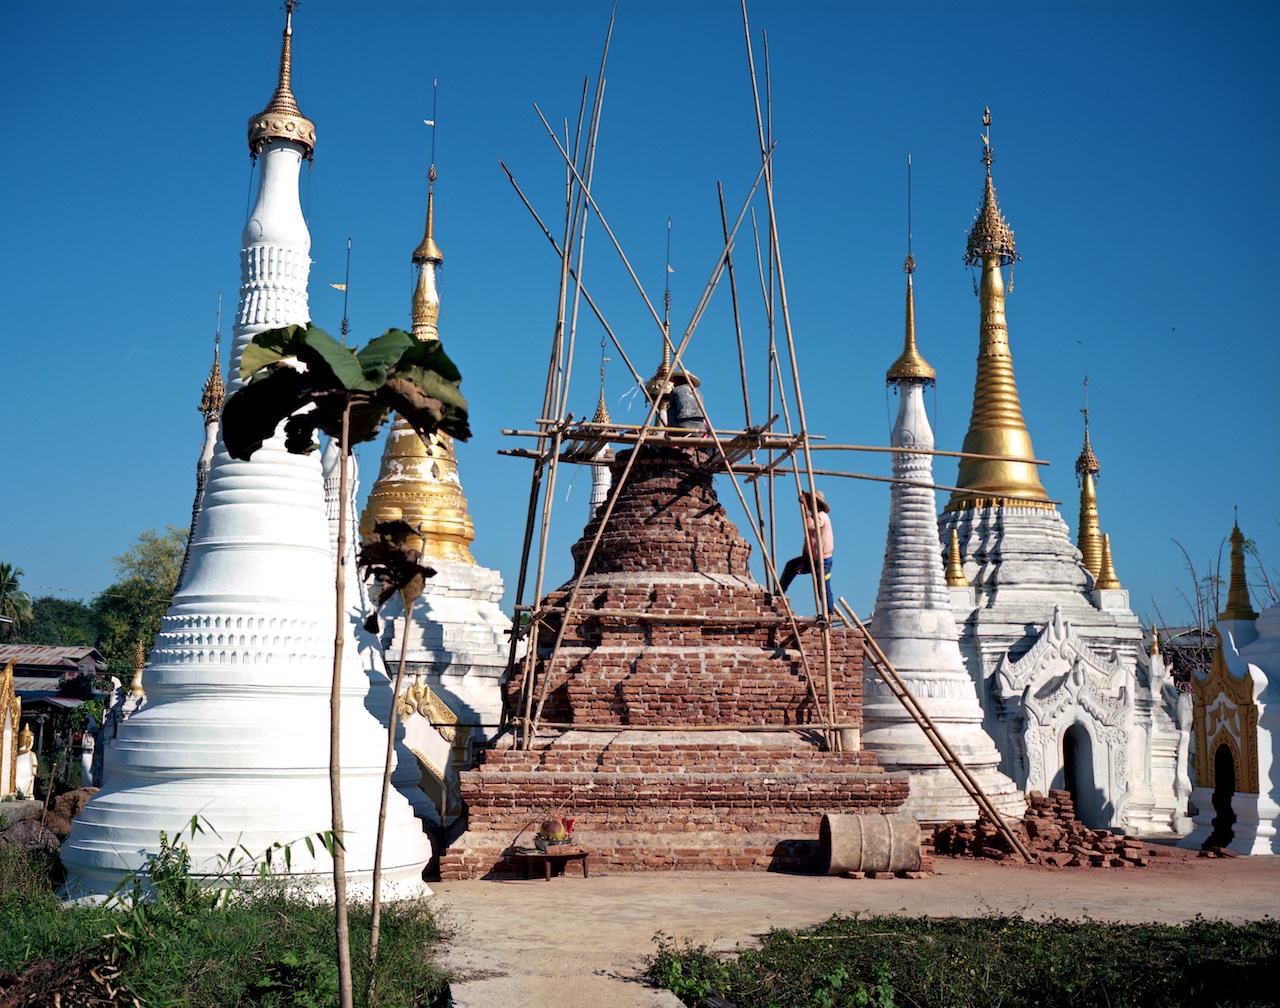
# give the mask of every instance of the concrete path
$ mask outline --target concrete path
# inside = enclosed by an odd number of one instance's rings
[[[455,1008],[680,1008],[674,995],[648,987],[640,978],[656,932],[723,950],[752,945],[768,929],[802,927],[818,923],[835,913],[965,916],[1019,913],[1027,917],[1088,917],[1106,921],[1179,923],[1197,915],[1237,922],[1280,914],[1280,858],[1188,859],[1173,854],[1144,869],[1050,869],[939,857],[935,874],[924,880],[855,880],[754,872],[617,874],[583,880],[574,865],[567,876],[546,880],[435,882],[433,903],[455,935],[445,951],[444,964],[458,979],[452,986]]]

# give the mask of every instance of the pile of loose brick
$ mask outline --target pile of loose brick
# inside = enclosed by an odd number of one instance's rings
[[[1108,830],[1089,828],[1075,819],[1072,796],[1067,790],[1050,790],[1047,796],[1034,791],[1027,794],[1029,806],[1023,821],[1014,825],[1014,830],[1038,863],[1058,867],[1102,867],[1121,868],[1144,867],[1154,852],[1136,836],[1116,834]],[[934,849],[938,855],[978,856],[998,861],[1021,861],[990,819],[981,818],[975,823],[952,822],[939,826],[934,835]]]

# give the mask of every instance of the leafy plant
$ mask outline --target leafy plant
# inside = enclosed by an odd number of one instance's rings
[[[374,439],[391,411],[398,413],[425,436],[439,430],[462,440],[470,438],[466,402],[457,387],[462,377],[438,340],[420,341],[400,329],[391,329],[359,351],[342,345],[324,331],[308,324],[270,330],[256,336],[242,353],[240,375],[249,382],[227,399],[222,416],[224,444],[233,458],[248,460],[284,421],[287,451],[304,454],[314,448],[317,429],[340,441],[347,452],[351,445]]]
[[[222,440],[232,458],[247,460],[282,429],[286,451],[301,455],[315,448],[315,432],[322,429],[340,449],[339,486],[340,514],[335,571],[335,640],[330,699],[330,789],[333,836],[343,835],[339,741],[344,604],[343,565],[346,559],[347,536],[348,458],[353,444],[373,439],[393,409],[424,437],[440,431],[464,440],[470,436],[466,402],[457,387],[462,377],[438,340],[419,341],[401,329],[390,329],[361,350],[350,349],[311,324],[270,329],[255,336],[242,352],[239,376],[248,382],[227,399],[222,414]],[[351,953],[346,888],[345,853],[340,844],[333,846],[334,904],[340,1003],[343,1008],[353,1005]],[[380,852],[383,818],[380,814],[377,844]],[[374,875],[374,890],[380,886],[380,864]]]

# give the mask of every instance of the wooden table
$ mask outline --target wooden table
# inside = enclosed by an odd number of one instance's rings
[[[566,846],[550,847],[546,852],[534,851],[511,852],[504,855],[504,859],[523,866],[525,879],[530,878],[531,869],[534,864],[542,864],[545,880],[551,880],[553,865],[557,870],[557,874],[564,874],[568,861],[581,860],[584,879],[589,877],[588,860],[590,851],[584,847]]]

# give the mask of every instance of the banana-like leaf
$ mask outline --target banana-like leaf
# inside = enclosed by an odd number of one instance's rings
[[[287,365],[270,369],[258,380],[240,389],[227,398],[221,420],[223,441],[230,455],[238,460],[248,460],[276,431],[282,421],[312,401],[311,392],[303,375]]]
[[[261,370],[286,358],[297,356],[299,348],[303,345],[303,335],[310,327],[309,322],[307,326],[293,325],[266,331],[257,335],[245,347],[241,355],[240,376],[242,380],[247,380]]]
[[[443,343],[439,340],[415,340],[401,357],[398,370],[411,366],[436,373],[444,380],[456,384],[461,382],[462,376],[455,364],[444,351]]]
[[[309,328],[303,335],[303,341],[314,354],[305,358],[309,368],[315,368],[319,362],[332,376],[336,385],[348,390],[373,391],[379,383],[372,383],[367,380],[354,351],[335,340],[326,332],[317,328]]]
[[[287,421],[285,447],[291,452],[304,453],[314,449],[317,429],[341,439],[343,409],[349,404],[347,451],[352,445],[375,438],[393,408],[424,436],[440,431],[463,441],[470,437],[466,401],[457,387],[462,377],[438,341],[418,341],[402,330],[390,329],[359,353],[339,343],[322,330],[309,325],[277,328],[255,336],[242,352],[240,373],[249,382],[227,398],[222,417],[223,440],[231,456],[246,460]]]
[[[388,372],[399,364],[406,351],[419,341],[403,330],[393,328],[371,342],[355,354],[366,380],[371,383],[371,388],[376,388],[385,382]]]

